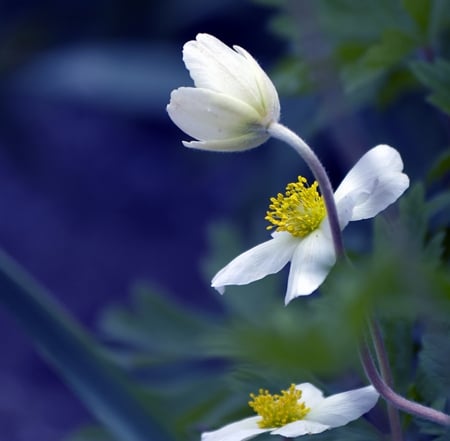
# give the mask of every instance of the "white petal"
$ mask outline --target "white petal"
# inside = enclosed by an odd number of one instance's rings
[[[201,88],[205,88],[225,93],[235,97],[244,101],[256,108],[260,107],[261,99],[261,93],[258,87],[259,85],[255,79],[255,75],[260,75],[262,70],[256,62],[251,63],[246,57],[230,48],[218,39],[209,34],[198,34],[196,40],[187,42],[183,48],[183,59],[196,86]]]
[[[260,279],[267,275],[275,273],[281,270],[290,260],[295,249],[298,244],[298,240],[288,233],[274,233],[272,239],[256,246],[237,257],[215,275],[211,285],[217,289],[222,293],[225,285],[244,285]]]
[[[290,423],[282,427],[271,432],[272,435],[280,435],[286,438],[294,438],[303,435],[320,433],[330,428],[330,426],[319,423],[318,422],[310,421],[304,419]]]
[[[400,154],[392,147],[385,145],[379,145],[370,150],[357,162],[344,179],[335,193],[335,199],[338,204],[346,196],[352,197],[354,204],[352,215],[350,220],[354,221],[373,217],[397,200],[400,195],[409,187],[409,180],[407,176],[402,173],[403,167],[403,163]]]
[[[229,424],[215,431],[202,433],[201,438],[202,441],[244,441],[252,438],[262,433],[270,431],[272,429],[260,429],[257,423],[261,418],[260,416],[253,416],[234,423]]]
[[[347,194],[336,201],[336,207],[338,215],[340,229],[343,230],[351,220],[355,220],[353,216],[357,195],[351,193]],[[331,233],[328,216],[323,222],[322,228],[325,233],[331,238]]]
[[[280,115],[280,104],[278,94],[276,89],[272,82],[265,72],[260,67],[254,58],[244,49],[238,46],[233,46],[235,50],[246,58],[250,65],[252,65],[254,70],[255,80],[258,84],[258,89],[261,96],[261,105],[262,107],[260,113],[267,115],[266,123],[279,121]]]
[[[334,427],[338,427],[358,418],[369,411],[377,402],[379,395],[371,385],[363,388],[353,390],[337,394],[326,398],[316,406],[311,408],[310,412],[306,415],[305,419]]]
[[[303,383],[296,385],[296,389],[302,390],[302,393],[300,401],[305,402],[307,407],[312,408],[316,406],[324,400],[323,392],[319,389],[310,383]]]
[[[229,138],[235,138],[253,132],[258,129],[259,116],[256,111],[244,102],[235,99],[229,96],[204,89],[182,87],[172,91],[170,102],[167,108],[170,117],[175,124],[187,134],[201,141],[210,140],[221,140]]]
[[[285,301],[286,305],[297,296],[308,295],[315,291],[325,279],[336,260],[333,244],[330,238],[320,228],[311,233],[299,242],[292,258]]]
[[[183,141],[183,146],[190,148],[204,150],[222,152],[241,151],[254,148],[264,143],[270,136],[264,131],[256,131],[242,136],[222,140],[200,141]]]
[[[352,215],[352,221],[371,218],[375,216],[397,200],[409,186],[409,179],[406,174],[400,173],[383,176],[381,180],[377,182],[373,190],[365,201],[366,202],[355,205]]]

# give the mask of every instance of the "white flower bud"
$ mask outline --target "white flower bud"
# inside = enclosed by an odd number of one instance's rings
[[[183,59],[196,87],[182,87],[172,91],[170,102],[167,108],[170,117],[177,126],[198,141],[182,142],[187,147],[218,151],[239,151],[254,148],[265,142],[270,136],[267,132],[267,127],[272,123],[278,122],[280,115],[280,106],[277,91],[269,78],[250,54],[238,46],[229,47],[213,36],[206,34],[198,34],[195,40],[187,42],[183,49]]]

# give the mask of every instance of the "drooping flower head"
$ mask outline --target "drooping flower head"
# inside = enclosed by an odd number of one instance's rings
[[[273,395],[266,390],[261,389],[257,395],[251,393],[249,405],[258,415],[251,417],[227,425],[215,431],[202,433],[202,441],[244,441],[266,432],[288,438],[292,438],[307,434],[321,433],[332,428],[343,426],[367,413],[377,402],[379,395],[372,386],[370,386],[341,393],[325,398],[322,392],[310,383],[304,383],[297,385],[292,384],[288,389]]]
[[[317,182],[308,187],[305,178],[299,177],[298,181],[287,186],[285,194],[280,194],[272,198],[266,218],[270,223],[269,228],[274,230],[271,239],[251,249],[237,257],[215,275],[211,284],[222,294],[226,285],[240,285],[247,284],[279,271],[290,261],[291,264],[285,301],[286,304],[296,297],[310,294],[318,288],[325,279],[336,260],[326,211],[322,197],[318,192]],[[403,172],[403,163],[398,151],[386,145],[379,145],[366,153],[349,172],[334,194],[341,231],[350,222],[374,217],[398,199],[409,186],[409,178]]]
[[[170,101],[167,110],[172,121],[186,133],[198,141],[182,142],[187,147],[207,150],[224,151],[236,151],[254,148],[265,142],[269,137],[266,129],[270,123],[279,121],[280,107],[277,91],[271,81],[252,56],[245,50],[238,46],[229,47],[215,37],[208,34],[198,34],[195,40],[187,42],[183,48],[183,60],[196,87],[182,87],[172,91]]]

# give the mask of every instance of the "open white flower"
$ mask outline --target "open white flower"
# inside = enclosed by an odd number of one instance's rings
[[[271,239],[251,249],[237,257],[215,275],[211,284],[222,294],[226,285],[240,285],[247,284],[279,271],[291,261],[285,304],[302,295],[308,295],[315,291],[325,279],[336,260],[327,216],[323,200],[317,191],[317,182],[310,187],[305,187],[306,179],[299,177],[299,181],[288,185],[285,195],[278,194],[277,198],[271,198],[271,203],[266,219],[273,224],[270,228],[277,227]],[[409,186],[409,178],[403,172],[403,163],[399,153],[394,149],[386,145],[379,145],[367,152],[348,173],[334,194],[341,231],[351,221],[372,218],[398,199]]]
[[[218,151],[236,151],[254,148],[265,142],[270,136],[267,132],[268,125],[279,120],[280,114],[280,105],[276,89],[268,77],[251,55],[241,47],[235,45],[232,49],[216,38],[208,34],[198,34],[195,40],[187,42],[183,48],[183,59],[196,87],[182,87],[172,91],[170,101],[167,110],[172,121],[186,133],[199,141],[182,142],[187,147]]]
[[[266,390],[260,390],[257,396],[251,394],[252,400],[248,403],[258,415],[229,424],[215,431],[203,433],[201,437],[202,441],[242,441],[250,439],[262,433],[269,432],[274,435],[280,435],[286,438],[293,438],[303,435],[320,433],[329,429],[342,426],[360,417],[374,407],[379,396],[373,387],[369,386],[337,394],[324,398],[322,392],[310,383],[303,383],[298,385],[292,384],[288,390],[282,391],[280,395],[272,395]]]

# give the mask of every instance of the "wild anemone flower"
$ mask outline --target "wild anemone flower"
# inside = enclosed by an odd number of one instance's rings
[[[285,301],[286,304],[296,297],[310,294],[318,288],[325,279],[336,260],[326,209],[316,183],[308,187],[305,178],[299,177],[298,181],[287,186],[285,194],[278,194],[271,202],[266,218],[270,223],[269,229],[275,229],[270,240],[262,243],[238,256],[215,275],[211,284],[222,294],[226,285],[242,285],[247,284],[279,271],[289,262],[291,262]],[[403,172],[403,163],[399,153],[393,148],[386,145],[378,145],[370,150],[357,162],[344,179],[334,194],[340,229],[343,230],[350,221],[372,218],[398,199],[409,186],[409,178]]]
[[[172,92],[167,111],[173,122],[186,133],[198,141],[182,142],[187,147],[206,150],[223,151],[239,151],[254,148],[265,142],[270,136],[266,129],[271,123],[279,121],[280,107],[277,91],[269,78],[252,56],[245,50],[238,46],[229,47],[210,34],[198,34],[195,40],[187,42],[183,48],[183,59],[196,87],[180,87]]]
[[[332,428],[343,426],[367,413],[377,402],[379,395],[372,386],[365,387],[337,394],[324,398],[323,393],[310,383],[303,383],[298,385],[292,384],[289,389],[283,391],[279,394],[272,395],[266,390],[260,390],[258,395],[250,394],[249,406],[258,414],[227,425],[215,431],[203,433],[201,437],[202,441],[244,441],[266,432],[275,435],[280,435],[286,438],[292,438],[307,434],[316,434]]]

